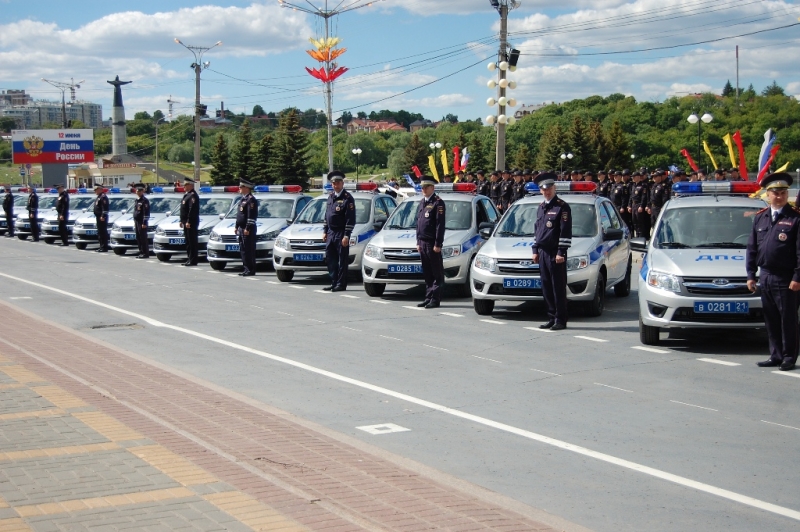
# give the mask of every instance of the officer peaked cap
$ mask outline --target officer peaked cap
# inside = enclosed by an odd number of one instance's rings
[[[424,175],[420,178],[420,185],[423,186],[434,186],[438,183],[430,176]]]
[[[253,183],[249,181],[244,179],[240,179],[239,187],[245,187],[251,189],[255,188]]]
[[[190,177],[186,177],[184,180],[184,183],[193,185],[195,184],[195,180],[194,179]]]
[[[767,190],[778,189],[788,189],[793,183],[792,176],[786,172],[779,172],[768,175],[761,180],[761,187]]]
[[[144,184],[142,183],[136,183],[133,187],[137,190],[145,190],[146,188]]]
[[[345,177],[346,177],[344,173],[343,172],[338,170],[333,170],[335,171],[330,172],[327,177],[329,181],[333,182],[334,181],[344,181]]]
[[[550,188],[548,187],[553,186],[557,178],[556,174],[547,172],[540,174],[534,178],[534,183],[536,183],[540,188],[545,189]]]
[[[99,189],[103,189],[105,187],[102,184],[98,183],[94,185],[94,188],[95,190],[99,188]]]

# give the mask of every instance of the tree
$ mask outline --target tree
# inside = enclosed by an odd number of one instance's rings
[[[756,96],[756,92],[752,83],[748,85],[748,89],[742,93],[742,97],[746,100],[751,100],[755,98]]]
[[[194,155],[193,144],[187,142],[173,145],[167,155],[168,160],[172,162],[188,163],[193,161]]]
[[[152,119],[151,115],[147,112],[145,111],[141,111],[134,114],[134,120],[150,120]]]
[[[469,143],[469,148],[468,150],[470,159],[467,168],[472,171],[483,170],[485,171],[491,168],[486,158],[486,154],[480,137],[477,133],[472,135],[472,138]]]
[[[210,173],[213,184],[218,185],[235,185],[236,181],[231,168],[230,152],[224,135],[220,133],[216,137],[216,142],[213,149],[211,158],[213,167]]]
[[[735,90],[731,84],[730,80],[728,80],[723,88],[722,93],[721,95],[724,97],[735,96]]]
[[[287,184],[300,184],[307,188],[308,184],[308,167],[306,159],[308,148],[308,139],[306,135],[300,128],[298,113],[293,109],[287,113],[281,116],[277,132],[274,138],[273,147],[274,154],[271,158],[270,171],[278,183]]]
[[[599,121],[593,121],[589,127],[588,135],[590,148],[594,156],[595,163],[592,168],[593,170],[608,169],[609,167],[608,162],[609,158],[608,147],[608,142],[604,131],[602,125]]]
[[[238,133],[236,139],[236,143],[232,151],[231,158],[231,165],[233,173],[238,180],[250,180],[252,171],[252,139],[249,121],[245,120]]]
[[[253,108],[251,116],[258,117],[263,116],[266,114],[262,106],[257,104]]]
[[[274,179],[270,172],[270,166],[272,155],[274,141],[272,135],[268,134],[253,145],[252,152],[252,179],[255,184],[272,184]]]
[[[406,170],[408,173],[413,166],[418,166],[421,170],[428,162],[428,147],[421,142],[418,135],[414,133],[410,142],[404,151]]]
[[[152,116],[153,122],[157,122],[166,118],[165,117],[164,113],[160,110],[155,110]]]
[[[783,88],[778,85],[774,79],[772,84],[767,86],[762,92],[762,96],[785,96],[785,92]]]
[[[0,132],[10,132],[11,130],[16,128],[16,122],[14,118],[8,117],[0,117]]]
[[[443,117],[442,121],[454,124],[458,124],[458,116],[451,113]]]
[[[367,119],[368,116],[367,116],[366,112],[360,111],[358,112],[357,113],[357,118],[362,120]]]
[[[557,123],[547,129],[541,138],[538,149],[537,159],[537,166],[541,169],[551,169],[559,167],[560,158],[566,140],[564,132],[560,125]]]
[[[342,126],[345,126],[352,121],[353,117],[352,113],[348,111],[343,111],[340,117],[340,122]]]
[[[608,148],[609,158],[608,165],[619,168],[624,168],[630,160],[630,143],[618,120],[615,120],[608,134]]]
[[[530,169],[534,164],[534,158],[526,144],[520,145],[515,154],[513,161],[513,166],[516,168],[521,170],[526,169]]]
[[[390,154],[387,160],[387,167],[391,177],[400,177],[406,174],[410,174],[411,173],[405,163],[405,154],[403,148],[395,148]]]
[[[589,138],[585,127],[583,121],[580,116],[575,116],[571,127],[567,134],[567,144],[568,148],[574,156],[572,162],[574,167],[579,168],[592,168],[595,164],[594,154],[589,144]]]

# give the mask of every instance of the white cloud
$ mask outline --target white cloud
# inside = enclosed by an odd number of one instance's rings
[[[426,16],[449,14],[461,15],[484,12],[488,14],[496,12],[491,6],[489,0],[387,0],[377,6],[383,6],[385,10],[398,8],[407,10],[417,15]],[[587,6],[602,7],[618,5],[624,3],[624,0],[566,0],[562,2],[551,0],[521,0],[519,11],[543,10],[548,9],[566,9]]]

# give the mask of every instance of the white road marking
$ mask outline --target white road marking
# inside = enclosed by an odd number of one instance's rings
[[[308,321],[316,322],[317,323],[323,324],[326,322],[314,319],[308,319]]]
[[[800,428],[795,427],[781,424],[767,421],[763,420],[760,420],[765,423],[782,427],[800,431]]]
[[[739,366],[742,364],[720,360],[708,358],[699,358],[696,360],[700,361],[727,366]]]
[[[213,270],[208,270],[205,272],[215,274],[218,272],[216,271],[212,269]]]
[[[502,364],[502,362],[497,360],[492,359],[478,356],[474,355],[471,355],[472,357],[493,362]]]
[[[375,299],[371,300],[370,301],[370,302],[380,304],[389,305],[392,303],[388,302],[379,300],[373,300]]]
[[[320,290],[315,290],[316,293],[326,294],[330,294],[332,292],[328,291]]]
[[[574,336],[575,338],[582,339],[595,342],[599,342],[603,343],[604,342],[608,342],[608,340],[598,338],[589,336],[582,336],[578,335],[580,336]]]
[[[257,309],[264,310],[264,308],[259,306],[253,305],[249,305],[252,307]]]
[[[343,329],[346,329],[357,332],[362,332],[361,330],[345,326],[342,326]]]
[[[640,346],[633,346],[630,348],[655,353],[666,354],[670,351],[658,349],[650,347]]]
[[[230,303],[234,303],[234,304],[238,302],[235,301],[226,299],[225,301]]]
[[[213,298],[215,297],[207,294],[201,294],[205,297]]]
[[[397,338],[383,335],[379,335],[380,337],[397,341],[401,341],[402,342],[404,340]]]
[[[427,344],[423,344],[423,346],[437,350],[448,351],[450,351],[447,349],[438,347],[429,345]]]
[[[674,400],[670,400],[670,402],[674,403],[693,407],[712,411],[717,412],[718,412],[718,410],[710,408],[692,404],[682,402]]]
[[[53,287],[9,275],[1,272],[2,277],[49,291],[144,321],[154,327],[169,329],[190,336],[277,362],[377,393],[443,413],[451,416],[512,434],[566,451],[575,453],[689,488],[778,515],[800,521],[800,511],[784,507],[735,492],[697,481],[648,466],[543,435],[490,419],[382,387],[278,355],[272,354],[196,331],[166,323],[159,320]]]
[[[288,316],[295,316],[292,314],[279,311],[276,311],[277,313]]]
[[[22,297],[11,297],[8,299],[15,300],[29,300],[33,298],[24,296]]]
[[[507,322],[502,322],[490,319],[482,319],[479,321],[496,325],[505,325],[506,323]]]
[[[633,391],[616,387],[600,383],[595,383],[593,384],[597,385],[617,390],[629,393],[634,393]]]
[[[360,297],[359,296],[347,295],[340,295],[340,297],[352,299],[360,299]]]
[[[557,376],[563,376],[560,374],[554,373],[546,371],[530,368],[533,371],[547,374]]]
[[[287,285],[291,288],[296,289],[305,289],[305,287],[294,285]]]
[[[791,377],[800,378],[800,374],[787,372],[781,371],[772,371],[771,373],[787,376]]]
[[[258,282],[259,280],[252,276],[249,276],[244,278],[249,281],[253,281]]]
[[[277,285],[282,284],[282,283],[274,281],[265,281],[269,284]]]
[[[358,429],[369,433],[373,435],[379,435],[393,433],[410,431],[411,429],[406,428],[392,423],[387,423],[385,424],[356,427]]]
[[[531,330],[531,331],[547,333],[551,333],[554,332],[548,329],[541,329],[537,327],[524,327],[524,329]]]
[[[441,315],[460,318],[465,316],[459,314],[447,312],[440,312]]]
[[[238,274],[225,274],[226,276],[233,277],[238,277]]]
[[[403,308],[404,308],[417,311],[422,311],[427,310],[423,307],[409,306],[403,306]]]

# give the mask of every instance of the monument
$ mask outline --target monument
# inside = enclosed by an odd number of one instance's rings
[[[114,81],[108,81],[108,83],[114,86],[114,96],[112,112],[112,155],[114,158],[127,154],[127,141],[125,115],[122,97],[121,86],[132,83],[132,81],[121,81],[117,75]]]

